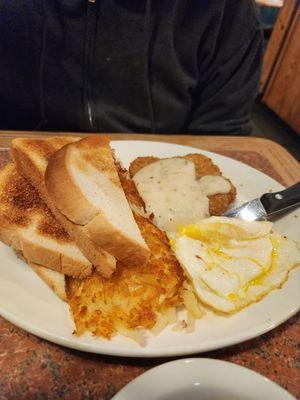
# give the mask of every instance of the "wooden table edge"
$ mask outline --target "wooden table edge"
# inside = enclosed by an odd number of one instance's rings
[[[189,146],[213,152],[234,151],[253,151],[266,158],[276,171],[283,179],[286,185],[291,185],[300,180],[300,169],[298,161],[283,147],[279,144],[269,139],[255,137],[241,136],[198,135],[166,134],[148,134],[126,133],[108,133],[107,135],[113,140],[141,140],[163,142]],[[82,137],[95,134],[86,132],[69,132],[13,131],[0,131],[0,148],[9,148],[11,141],[15,138],[19,137],[42,138],[57,136],[78,136]]]

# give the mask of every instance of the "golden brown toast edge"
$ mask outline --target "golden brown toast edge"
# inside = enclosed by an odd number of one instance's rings
[[[80,227],[70,221],[56,208],[47,192],[44,180],[44,176],[48,161],[54,153],[64,145],[80,140],[80,138],[64,137],[55,137],[47,139],[26,139],[20,138],[12,140],[12,145],[11,152],[18,171],[21,175],[28,179],[33,186],[38,190],[40,196],[50,209],[55,217],[72,238],[77,245],[86,257],[94,266],[99,273],[108,278],[115,271],[116,265],[116,261],[114,257],[97,246],[92,241]],[[92,265],[90,271],[92,271]]]

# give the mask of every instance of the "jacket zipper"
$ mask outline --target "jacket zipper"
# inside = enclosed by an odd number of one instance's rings
[[[92,131],[96,131],[96,124],[94,118],[93,108],[92,87],[92,76],[94,52],[94,47],[96,24],[96,12],[97,14],[96,0],[87,0],[86,28],[85,47],[84,79],[84,101],[87,124],[88,130]]]

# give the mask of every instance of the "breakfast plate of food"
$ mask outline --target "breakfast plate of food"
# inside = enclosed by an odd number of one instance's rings
[[[12,323],[42,338],[67,347],[95,353],[134,357],[154,357],[190,354],[221,348],[256,337],[274,328],[295,314],[300,308],[299,289],[300,279],[299,210],[293,210],[273,222],[263,221],[246,221],[222,216],[227,210],[259,197],[264,193],[284,189],[281,185],[266,175],[238,161],[213,153],[175,144],[139,141],[109,141],[104,135],[94,135],[83,139],[63,136],[46,139],[14,139],[11,149],[12,159],[0,172],[0,314]]]

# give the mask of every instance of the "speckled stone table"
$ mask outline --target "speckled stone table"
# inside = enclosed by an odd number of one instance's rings
[[[170,359],[134,359],[103,356],[90,354],[67,349],[38,338],[13,325],[0,317],[0,399],[89,399],[108,400],[127,383],[145,371]],[[285,388],[300,400],[300,316],[296,315],[280,326],[256,339],[224,349],[203,354],[200,356],[222,359],[247,367],[273,380]],[[287,186],[300,179],[300,165],[280,146],[272,142],[262,139],[249,138],[164,135],[165,136],[139,135],[111,135],[113,139],[128,139],[159,140],[188,145],[218,152],[246,163],[266,173]],[[6,148],[13,137],[24,135],[29,136],[30,133],[0,132],[0,166],[5,164],[10,158]]]

